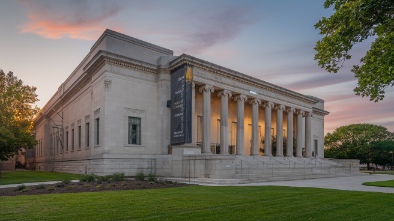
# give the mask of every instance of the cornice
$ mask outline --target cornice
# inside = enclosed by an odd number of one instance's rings
[[[299,100],[305,102],[309,104],[314,104],[319,102],[320,100],[316,99],[313,97],[307,96],[270,83],[238,72],[215,64],[194,57],[186,54],[182,54],[181,56],[170,62],[170,68],[173,69],[184,64],[191,65],[200,69],[208,71],[231,79],[249,85],[268,91],[279,94]]]
[[[312,110],[312,114],[323,116],[325,116],[329,114],[330,112],[323,110],[313,107]]]

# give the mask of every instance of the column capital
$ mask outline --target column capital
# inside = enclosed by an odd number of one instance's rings
[[[304,115],[304,111],[299,109],[298,109],[294,112],[298,115],[304,116],[302,115]]]
[[[260,105],[261,104],[261,100],[256,98],[254,98],[248,102],[250,103],[248,104],[255,104]]]
[[[278,104],[273,107],[277,110],[283,110],[281,111],[285,110],[285,105],[282,104]]]
[[[304,111],[303,116],[304,117],[312,117],[312,113],[307,111]]]
[[[234,98],[234,101],[238,101],[238,100],[242,101],[246,101],[247,99],[247,97],[245,95],[241,94],[234,96],[233,100]]]
[[[205,91],[207,92],[211,91],[209,92],[214,92],[214,89],[212,85],[206,84],[199,87],[199,92],[202,93]]]
[[[267,102],[263,102],[262,106],[264,107],[268,107],[272,108],[274,105],[274,103],[269,101],[265,101]]]
[[[217,94],[218,97],[224,96],[231,97],[232,96],[232,92],[229,90],[223,89],[225,90],[220,90]]]
[[[287,107],[286,106],[285,111],[289,113],[294,113],[295,112],[295,108],[291,107]]]
[[[195,88],[196,85],[193,81],[192,84],[192,88]]]

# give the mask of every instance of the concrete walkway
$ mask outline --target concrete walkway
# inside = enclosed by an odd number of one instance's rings
[[[47,182],[38,182],[28,183],[14,184],[0,185],[0,188],[8,188],[12,187],[13,188],[17,187],[21,185],[29,186],[33,186],[41,184],[55,184],[60,182],[62,181],[49,181]],[[71,180],[71,182],[79,182],[79,180]]]
[[[373,192],[394,193],[394,188],[387,187],[383,187],[365,186],[361,184],[365,182],[370,182],[390,180],[394,180],[394,175],[374,174],[373,175],[367,174],[364,175],[351,176],[345,177],[326,178],[303,180],[280,181],[257,183],[240,184],[236,186],[278,186],[301,187],[308,187],[321,188],[343,190],[358,191]]]

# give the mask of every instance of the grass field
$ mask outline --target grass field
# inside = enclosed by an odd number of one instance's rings
[[[78,179],[82,176],[80,175],[64,173],[47,172],[37,171],[2,171],[2,176],[0,179],[0,185],[11,184],[17,184],[29,182],[34,182],[55,181],[60,181],[66,179],[72,180],[74,179]]]
[[[386,180],[388,181],[384,181],[370,182],[366,182],[362,184],[364,185],[371,186],[386,187],[394,187],[394,180]]]
[[[188,186],[190,187],[148,190],[138,190],[90,193],[62,194],[54,194],[30,196],[0,197],[0,220],[146,220],[265,220],[342,220],[393,220],[394,214],[392,207],[394,200],[393,194],[365,192],[346,191],[310,188],[275,187],[271,186],[261,187],[220,187]]]

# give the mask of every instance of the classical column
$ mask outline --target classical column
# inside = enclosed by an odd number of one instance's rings
[[[196,108],[195,102],[196,98],[195,91],[195,84],[196,83],[192,82],[192,144],[196,146],[197,142],[197,117],[195,113],[195,106]]]
[[[283,111],[285,108],[285,106],[283,105],[276,105],[275,108],[277,111],[277,121],[276,128],[277,134],[276,141],[276,156],[279,157],[283,157]]]
[[[309,112],[305,112],[305,157],[312,157],[312,141],[311,124],[311,120],[312,114]]]
[[[294,108],[290,107],[289,106],[286,110],[287,114],[287,149],[286,153],[287,152],[286,156],[289,157],[293,157],[293,122],[293,118]]]
[[[210,136],[211,112],[211,92],[214,92],[214,89],[212,85],[207,84],[202,86],[199,89],[200,93],[203,93],[203,127],[202,142],[203,148],[202,152],[206,154],[211,153],[210,144]]]
[[[302,119],[304,112],[301,110],[297,110],[296,113],[296,157],[302,157]]]
[[[271,110],[273,106],[273,103],[271,102],[264,102],[265,112],[265,143],[264,141],[265,156],[272,156],[272,149],[271,132]]]
[[[240,94],[235,97],[234,100],[237,101],[237,125],[236,144],[236,155],[244,155],[244,103],[247,99],[248,98],[244,95]]]
[[[250,103],[252,106],[252,147],[251,154],[252,156],[257,155],[258,155],[259,140],[258,133],[258,107],[260,103],[261,105],[261,100],[254,98],[254,99],[250,101]]]
[[[231,91],[227,90],[223,90],[218,92],[218,96],[221,97],[220,125],[220,154],[229,154],[228,147],[228,98],[232,96]]]

